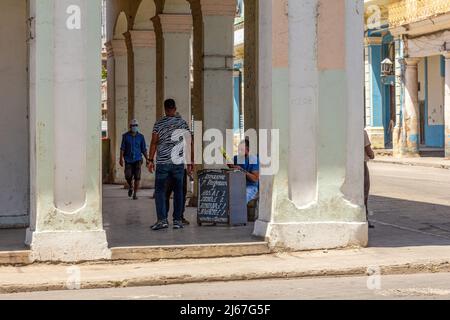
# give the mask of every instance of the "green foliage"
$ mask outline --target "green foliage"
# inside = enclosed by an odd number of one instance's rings
[[[107,71],[105,67],[103,65],[102,70],[102,79],[105,80],[107,79]]]

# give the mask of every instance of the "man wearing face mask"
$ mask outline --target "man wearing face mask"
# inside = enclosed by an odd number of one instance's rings
[[[128,184],[128,196],[133,198],[133,200],[138,200],[137,193],[139,189],[141,177],[141,169],[143,162],[143,155],[149,164],[145,137],[139,133],[139,124],[137,120],[132,120],[130,123],[130,130],[123,135],[120,156],[120,166],[125,168],[125,177]]]

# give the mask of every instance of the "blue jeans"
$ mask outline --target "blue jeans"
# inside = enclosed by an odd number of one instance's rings
[[[156,166],[155,189],[155,198],[158,221],[168,221],[168,210],[166,207],[166,183],[170,178],[174,184],[174,220],[179,221],[182,219],[182,213],[185,204],[183,202],[184,197],[183,193],[184,173],[184,165],[164,164],[159,164]]]

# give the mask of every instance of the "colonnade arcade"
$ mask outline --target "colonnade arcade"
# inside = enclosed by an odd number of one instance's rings
[[[252,66],[258,65],[254,88],[254,107],[247,107],[251,120],[246,125],[277,131],[279,136],[270,146],[279,160],[278,170],[261,178],[259,217],[252,234],[266,240],[271,249],[294,250],[330,248],[367,245],[368,233],[363,200],[363,87],[364,83],[363,52],[363,0],[261,0],[251,6],[257,28],[251,28],[255,36],[245,40],[257,47]],[[26,240],[36,261],[81,261],[112,258],[103,223],[101,170],[101,85],[101,0],[29,0],[27,12],[29,24],[29,151],[29,184],[30,224]],[[144,0],[140,1],[108,0],[107,5],[108,93],[108,128],[111,141],[112,182],[123,183],[117,157],[121,135],[127,130],[129,119],[137,118],[145,135],[149,137],[154,121],[162,116],[163,99],[175,98],[183,118],[203,121],[203,129],[215,128],[224,132],[233,126],[233,53],[236,4],[234,0]],[[152,184],[152,177],[147,174],[144,183]]]

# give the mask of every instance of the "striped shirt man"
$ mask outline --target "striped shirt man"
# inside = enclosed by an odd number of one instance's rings
[[[178,114],[175,116],[166,116],[158,121],[156,123],[153,130],[153,134],[157,134],[159,138],[157,150],[157,155],[156,164],[174,164],[173,154],[183,159],[184,155],[184,149],[182,141],[185,134],[190,132],[189,124]]]

